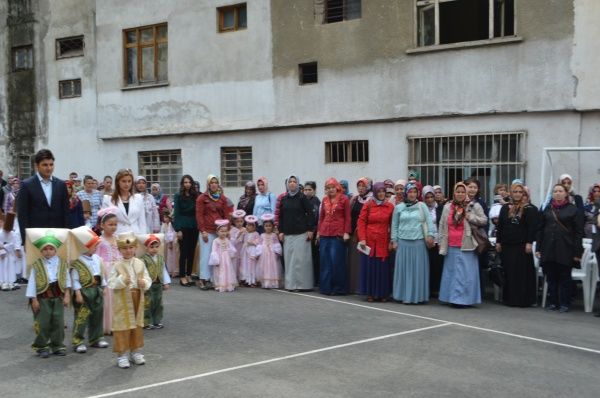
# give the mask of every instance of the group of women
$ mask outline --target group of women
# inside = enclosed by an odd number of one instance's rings
[[[489,217],[487,205],[479,194],[479,182],[472,178],[454,185],[451,199],[446,199],[440,186],[422,186],[413,172],[407,180],[373,182],[368,178],[360,178],[356,185],[357,193],[351,196],[336,178],[328,178],[324,185],[325,195],[321,202],[315,194],[317,186],[312,180],[302,183],[297,175],[290,175],[285,181],[286,191],[278,196],[271,192],[266,177],[248,183],[236,206],[224,194],[218,177],[209,175],[203,193],[190,174],[181,177],[180,188],[173,198],[173,225],[180,243],[179,274],[182,284],[191,286],[196,248],[199,242],[198,287],[210,289],[212,277],[207,257],[216,234],[214,220],[230,218],[235,207],[253,215],[274,214],[278,235],[284,249],[285,288],[292,291],[311,290],[316,286],[325,295],[362,294],[370,301],[386,301],[392,298],[405,304],[425,303],[433,296],[455,307],[467,307],[481,302],[480,268],[487,263],[487,233],[491,222],[505,275],[502,300],[509,306],[530,306],[536,303],[536,271],[533,264],[533,255],[537,255],[548,278],[551,310],[568,311],[571,297],[571,270],[581,259],[585,214],[591,225],[590,230],[596,236],[600,198],[600,184],[592,187],[587,205],[572,191],[572,177],[564,175],[553,190],[552,195],[541,211],[531,204],[527,187],[518,179],[504,189],[498,203],[499,211]],[[115,192],[107,200],[120,209],[118,216],[121,229],[141,227],[144,222],[142,196],[132,192],[133,175],[119,173],[115,178]]]

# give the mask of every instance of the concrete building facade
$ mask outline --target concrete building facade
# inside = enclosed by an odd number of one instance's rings
[[[276,193],[282,190],[285,177],[292,173],[322,183],[329,175],[354,181],[365,174],[377,180],[405,178],[410,167],[419,170],[425,183],[439,183],[449,190],[455,180],[474,175],[480,178],[488,195],[495,183],[521,177],[537,192],[543,146],[600,146],[600,57],[593,38],[599,36],[600,2],[589,0],[253,0],[242,2],[226,0],[149,0],[142,2],[71,0],[29,2],[12,0],[0,2],[0,52],[11,55],[0,67],[0,138],[3,144],[0,167],[11,172],[23,171],[23,158],[39,147],[50,147],[57,157],[57,174],[66,175],[73,170],[101,177],[126,167],[163,184],[169,192],[175,190],[181,173],[191,173],[205,188],[204,177],[209,174],[222,175],[228,194],[236,198],[245,179],[268,176]],[[580,154],[556,154],[555,171],[573,173],[579,190],[600,179],[598,153]],[[13,69],[15,47],[33,46],[33,68],[19,71]],[[29,7],[29,34],[19,33],[27,43],[16,43],[14,14],[22,6]],[[62,39],[82,37],[84,46],[76,56],[60,57]],[[28,123],[22,123],[24,96],[30,99]]]

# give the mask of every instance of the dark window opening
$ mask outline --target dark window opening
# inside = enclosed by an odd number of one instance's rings
[[[84,36],[77,36],[79,37],[64,38],[56,40],[56,59],[73,57],[80,56],[84,55]]]
[[[361,18],[362,9],[361,8],[361,0],[325,0],[325,23],[329,23],[340,22],[346,20],[358,19]]]
[[[299,82],[301,85],[308,84],[313,84],[318,82],[318,69],[317,62],[310,62],[312,63],[299,64]]]
[[[488,39],[489,33],[489,0],[460,0],[462,1],[445,2],[439,4],[440,16],[440,44],[444,44]]]
[[[70,80],[59,81],[59,98],[63,99],[68,98],[81,97],[81,79],[74,79]]]

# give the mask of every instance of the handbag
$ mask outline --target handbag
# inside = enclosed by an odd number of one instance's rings
[[[426,221],[426,217],[424,213],[423,206],[420,202],[419,204],[419,208],[421,215],[422,220],[421,225],[422,225],[423,235],[427,248],[430,249],[434,247],[436,243],[428,243],[427,239],[428,233],[428,227]]]
[[[487,252],[491,249],[491,243],[490,243],[486,232],[484,228],[478,226],[470,222],[469,223],[471,226],[471,234],[477,244],[476,249],[479,254]]]

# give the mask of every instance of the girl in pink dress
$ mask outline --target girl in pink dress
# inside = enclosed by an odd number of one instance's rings
[[[104,266],[103,273],[107,280],[115,262],[122,259],[121,253],[118,249],[114,234],[117,228],[117,224],[116,207],[108,207],[98,211],[99,224],[102,231],[102,235],[96,251],[97,255],[102,258]],[[112,289],[105,288],[103,292],[104,305],[103,324],[104,335],[111,335],[112,321],[113,293]]]
[[[256,229],[258,218],[255,216],[249,215],[244,218],[246,222],[246,231],[243,235],[243,243],[240,258],[240,278],[246,286],[257,287],[256,269],[257,257],[257,246],[260,242],[260,237]]]
[[[233,261],[236,256],[236,250],[234,246],[228,238],[229,228],[229,220],[216,220],[215,223],[217,226],[217,237],[213,242],[208,265],[214,267],[212,271],[215,291],[222,292],[233,292],[238,285],[236,272]]]
[[[280,288],[282,277],[282,267],[280,257],[282,253],[282,247],[277,236],[273,231],[274,227],[274,216],[271,214],[265,214],[260,217],[263,222],[264,232],[260,237],[260,243],[257,247],[257,251],[259,255],[257,266],[257,274],[261,284],[262,288],[268,289],[275,288]]]
[[[172,216],[168,209],[164,209],[166,210],[163,214],[163,224],[162,222],[160,233],[164,234],[164,239],[166,244],[165,255],[165,261],[168,272],[171,278],[178,276],[178,245],[176,237],[176,233],[172,225]]]
[[[244,223],[244,218],[247,213],[243,210],[239,209],[232,213],[233,226],[231,228],[229,232],[229,237],[237,252],[237,253],[241,253],[243,242],[243,236],[246,230],[243,225]],[[237,276],[240,277],[240,257],[238,254],[233,261]]]

